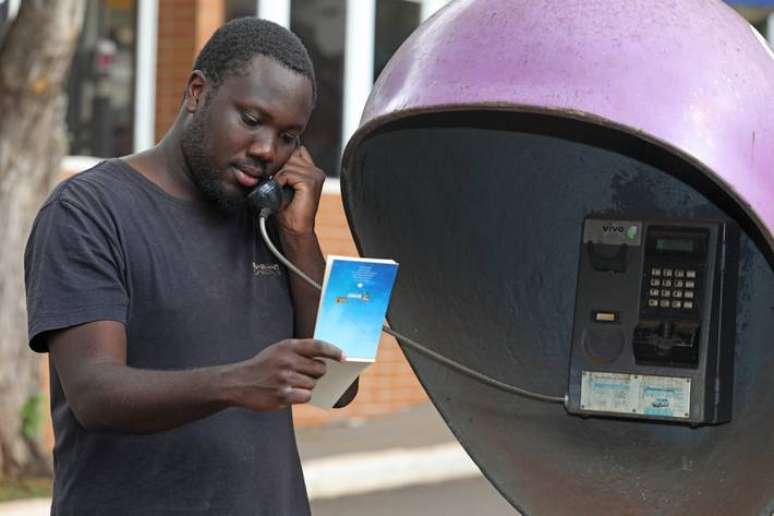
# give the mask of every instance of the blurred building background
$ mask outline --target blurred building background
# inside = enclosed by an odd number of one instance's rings
[[[339,158],[348,138],[356,130],[362,109],[375,79],[405,38],[425,19],[446,4],[445,0],[87,0],[87,11],[68,86],[69,102],[67,117],[70,151],[73,156],[108,157],[124,155],[150,147],[162,136],[177,114],[184,87],[196,54],[216,28],[228,20],[242,16],[257,16],[275,21],[297,33],[309,49],[318,77],[319,102],[303,140],[318,164],[329,176],[317,224],[325,253],[356,255],[342,210],[337,181]],[[300,425],[314,425],[344,419],[350,420],[390,413],[409,406],[428,402],[425,394],[393,338],[383,338],[378,361],[363,376],[357,401],[342,411],[325,412],[311,407],[296,407],[296,422]],[[774,42],[774,0],[728,0],[769,42]],[[0,21],[12,16],[21,0],[0,0]],[[70,172],[80,169],[90,161],[68,160]]]
[[[309,50],[315,65],[319,83],[320,102],[305,136],[305,142],[321,167],[331,176],[338,175],[338,160],[344,144],[357,127],[361,111],[373,82],[398,46],[420,23],[449,0],[87,0],[88,9],[69,84],[70,103],[68,113],[71,154],[105,157],[122,155],[149,147],[164,133],[176,115],[184,85],[195,55],[214,30],[224,22],[237,17],[258,15],[288,27],[302,38]],[[774,41],[774,0],[729,0],[731,4],[766,37]],[[21,0],[6,0],[12,8]]]

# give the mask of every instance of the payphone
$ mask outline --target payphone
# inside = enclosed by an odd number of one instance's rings
[[[693,425],[721,423],[730,420],[733,379],[736,286],[738,271],[738,229],[731,222],[682,220],[643,220],[589,217],[583,226],[573,330],[567,410],[585,416],[607,416],[684,422]]]

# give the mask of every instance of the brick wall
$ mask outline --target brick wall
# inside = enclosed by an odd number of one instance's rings
[[[159,4],[158,26],[157,59],[156,112],[155,132],[157,141],[161,138],[177,116],[185,86],[197,54],[215,30],[224,22],[224,0],[165,0]]]

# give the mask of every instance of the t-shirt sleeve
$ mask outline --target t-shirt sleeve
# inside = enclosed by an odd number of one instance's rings
[[[100,210],[89,210],[59,195],[47,203],[38,214],[28,241],[25,256],[25,277],[27,301],[29,346],[35,351],[44,352],[48,349],[43,335],[49,331],[101,320],[113,320],[126,324],[129,297],[125,281],[123,256],[117,243],[118,239],[109,217],[100,214]]]

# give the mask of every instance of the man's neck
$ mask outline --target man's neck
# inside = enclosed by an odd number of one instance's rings
[[[189,175],[189,168],[181,148],[179,140],[172,134],[168,133],[156,146],[148,150],[124,158],[127,163],[170,195],[184,199],[201,199],[201,194]]]

